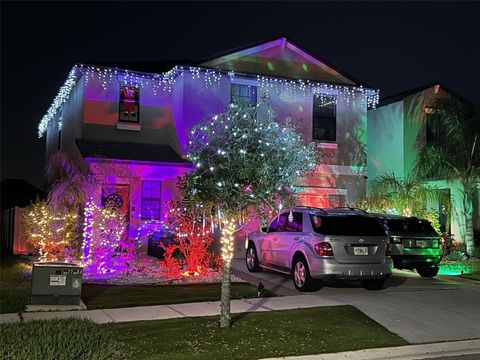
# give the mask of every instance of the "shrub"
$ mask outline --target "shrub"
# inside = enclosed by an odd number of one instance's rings
[[[445,260],[450,261],[460,261],[465,260],[466,257],[464,253],[460,251],[456,250],[453,251],[445,257]]]
[[[35,321],[24,323],[0,324],[1,335],[0,340],[0,359],[24,360],[75,360],[79,359],[86,360],[123,360],[132,358],[131,354],[124,344],[118,341],[105,329],[88,320],[74,319],[56,319],[52,320]]]

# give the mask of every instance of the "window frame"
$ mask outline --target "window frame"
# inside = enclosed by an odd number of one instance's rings
[[[332,96],[331,104],[332,106],[332,115],[322,115],[317,113],[320,111],[315,109],[320,105],[316,102],[323,98],[321,96],[317,96],[313,95],[312,118],[312,140],[318,142],[336,142],[337,140],[336,132],[337,128],[337,106],[335,98]],[[322,130],[327,130],[334,131],[330,134],[334,135],[327,138],[324,135],[321,139],[318,135],[315,136],[315,129]],[[329,128],[325,127],[315,127],[316,121],[333,121],[333,127]]]
[[[162,193],[161,195],[162,189],[162,182],[159,180],[142,180],[141,189],[140,212],[140,216],[142,220],[160,220],[161,218],[161,205]],[[155,202],[159,203],[158,204],[158,217],[159,218],[150,216],[151,217],[144,217],[144,201]],[[151,190],[151,183],[158,183],[158,184],[159,190],[158,188],[159,193],[158,197],[151,197],[153,196],[145,197],[144,194],[145,183],[150,183],[150,192]],[[151,210],[149,210],[149,211],[151,215]]]
[[[251,84],[236,82],[232,82],[230,85],[230,103],[242,103],[244,102],[251,106],[256,106],[258,102],[258,86],[255,84]],[[241,88],[248,88],[248,96],[242,96],[241,94]],[[233,90],[235,86],[239,87],[238,91],[238,95],[234,95]],[[253,96],[250,90],[254,88],[254,94]]]
[[[132,85],[124,84],[120,84],[119,95],[119,106],[118,119],[119,123],[132,124],[139,124],[140,120],[140,88],[136,84]],[[136,116],[134,120],[131,119],[130,115],[128,115],[128,119],[122,119],[122,114],[124,111],[124,104],[125,102],[123,98],[123,94],[122,89],[127,87],[134,88],[136,89],[135,104],[136,112]]]

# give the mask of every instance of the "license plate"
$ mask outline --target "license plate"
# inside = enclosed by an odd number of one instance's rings
[[[427,247],[428,245],[428,241],[426,240],[416,240],[416,246],[419,247]]]
[[[354,247],[354,255],[368,255],[368,247]]]

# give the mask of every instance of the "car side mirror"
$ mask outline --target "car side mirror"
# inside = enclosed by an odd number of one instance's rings
[[[266,233],[268,232],[268,227],[266,226],[264,226],[260,228],[261,232]]]

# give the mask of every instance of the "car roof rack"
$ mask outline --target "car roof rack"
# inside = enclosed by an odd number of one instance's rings
[[[364,212],[362,213],[368,214],[368,212],[366,210],[354,207],[336,207],[333,209],[345,210],[343,209],[348,210],[346,209],[353,211]]]
[[[328,212],[324,209],[316,207],[310,206],[295,206],[295,208],[305,209],[309,209],[322,212],[325,213],[326,213]]]

